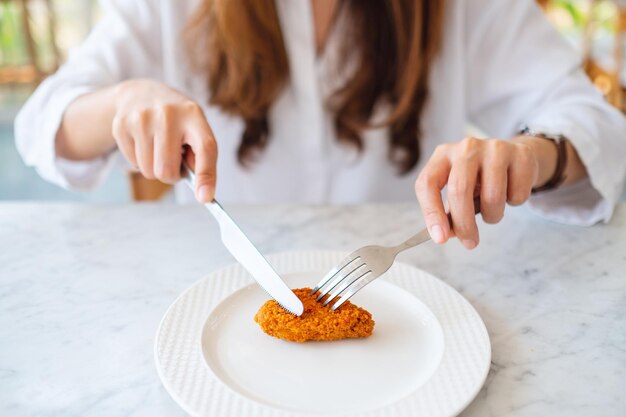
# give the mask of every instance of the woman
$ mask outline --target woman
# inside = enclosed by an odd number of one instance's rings
[[[579,59],[544,18],[533,0],[393,0],[364,2],[357,0],[251,0],[154,1],[108,0],[104,18],[58,73],[43,82],[16,119],[17,144],[25,162],[36,167],[43,177],[62,186],[80,189],[95,186],[119,155],[147,177],[175,184],[185,148],[199,178],[196,198],[202,202],[213,198],[217,174],[217,197],[225,201],[251,202],[354,203],[369,201],[407,201],[415,190],[433,240],[443,244],[453,235],[445,216],[442,189],[447,186],[447,198],[458,238],[469,250],[479,244],[472,200],[479,193],[484,221],[496,224],[502,217],[506,203],[517,205],[530,199],[532,207],[553,220],[586,225],[608,220],[622,189],[626,170],[626,123],[622,115],[605,103],[581,71]],[[463,138],[468,122],[487,133],[490,139]],[[533,189],[545,190],[530,197]]]

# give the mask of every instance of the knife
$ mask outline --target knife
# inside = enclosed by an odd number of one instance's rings
[[[299,317],[304,309],[301,301],[285,283],[275,271],[269,263],[252,243],[235,222],[214,198],[210,203],[204,205],[211,212],[219,224],[222,242],[232,255],[252,276],[263,289],[280,305],[286,310]],[[195,191],[195,173],[183,162],[182,174],[190,188]]]

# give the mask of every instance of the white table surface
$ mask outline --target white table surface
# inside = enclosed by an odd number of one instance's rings
[[[154,336],[162,315],[178,294],[199,278],[233,261],[217,238],[217,227],[201,206],[148,205],[98,206],[63,204],[30,204],[0,203],[0,416],[169,416],[185,415],[168,395],[157,377],[153,356]],[[442,247],[429,243],[401,255],[401,259],[427,270],[453,286],[471,302],[485,321],[492,341],[493,361],[487,382],[474,402],[462,413],[463,417],[515,416],[620,417],[626,415],[626,205],[620,205],[611,224],[587,228],[569,227],[547,222],[522,208],[508,209],[503,223],[493,226],[481,224],[481,244],[475,251],[465,251],[456,241]],[[263,253],[311,249],[351,250],[368,243],[395,244],[416,231],[423,225],[416,205],[380,205],[355,207],[245,206],[227,207]]]

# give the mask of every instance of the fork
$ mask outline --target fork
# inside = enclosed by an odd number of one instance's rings
[[[324,277],[311,292],[311,294],[319,293],[316,300],[325,306],[338,297],[340,298],[332,305],[331,310],[335,310],[360,290],[388,270],[393,264],[396,257],[400,252],[418,245],[431,239],[429,231],[425,228],[398,246],[389,247],[372,245],[363,247],[353,252],[345,258]],[[476,215],[480,212],[480,202],[479,197],[474,197],[474,209]],[[447,213],[451,230],[453,226],[451,214]]]

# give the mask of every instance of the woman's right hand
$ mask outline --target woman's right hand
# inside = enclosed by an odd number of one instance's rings
[[[118,148],[127,160],[141,172],[143,176],[149,179],[157,179],[166,183],[174,183],[180,179],[181,165],[184,156],[194,169],[197,183],[195,193],[199,202],[208,202],[212,200],[215,192],[217,151],[216,141],[202,109],[197,103],[166,85],[150,80],[137,79],[122,82],[115,87],[115,113],[113,118],[112,133]],[[190,148],[192,155],[185,155],[184,148]]]

